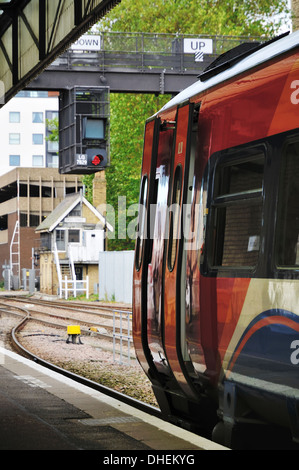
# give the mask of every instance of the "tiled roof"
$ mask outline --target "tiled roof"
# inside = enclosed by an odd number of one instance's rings
[[[42,223],[36,228],[36,231],[52,231],[59,222],[66,217],[69,212],[80,202],[81,197],[81,193],[73,193],[66,196],[62,202],[56,207],[48,217],[44,219]]]

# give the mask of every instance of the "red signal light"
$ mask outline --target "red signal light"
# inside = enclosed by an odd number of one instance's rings
[[[100,164],[103,160],[103,156],[101,155],[97,155],[93,158],[92,163],[92,164],[96,166]]]

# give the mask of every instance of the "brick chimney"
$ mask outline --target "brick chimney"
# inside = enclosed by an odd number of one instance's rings
[[[98,206],[103,205],[101,204],[106,204],[106,184],[105,171],[103,170],[96,173],[95,172],[95,176],[93,180],[93,205],[95,208],[99,208]],[[102,210],[99,211],[104,215]]]

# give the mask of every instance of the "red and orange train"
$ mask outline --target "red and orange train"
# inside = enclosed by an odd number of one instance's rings
[[[140,207],[134,266],[133,293],[133,333],[137,358],[151,382],[160,407],[165,417],[231,447],[243,446],[242,440],[249,442],[248,433],[263,436],[272,430],[284,430],[291,441],[299,443],[299,108],[299,31],[262,45],[246,44],[221,56],[201,75],[196,83],[176,96],[155,115],[146,121],[140,195]]]

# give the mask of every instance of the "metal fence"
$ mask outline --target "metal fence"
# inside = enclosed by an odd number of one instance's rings
[[[198,35],[198,39],[211,39],[213,44],[212,53],[204,54],[203,62],[195,62],[194,54],[184,52],[184,39],[196,39],[195,35],[164,34],[146,33],[133,33],[103,32],[99,34],[100,38],[100,47],[98,51],[81,50],[74,50],[70,49],[53,62],[50,68],[55,67],[70,69],[81,67],[86,67],[95,68],[101,71],[106,71],[117,68],[126,69],[134,69],[140,71],[148,72],[157,70],[172,71],[179,74],[192,70],[196,70],[200,71],[217,57],[221,54],[244,42],[260,42],[262,38],[247,36]]]
[[[60,298],[65,297],[63,298],[68,299],[71,294],[74,297],[85,293],[87,300],[89,297],[89,277],[87,276],[85,280],[76,280],[68,279],[66,275],[65,278],[61,280]]]
[[[132,356],[131,351],[131,347],[133,344],[133,339],[131,333],[131,329],[132,313],[128,311],[114,310],[113,313],[113,361],[121,364],[125,363],[130,364]],[[119,344],[119,347],[116,345]]]

